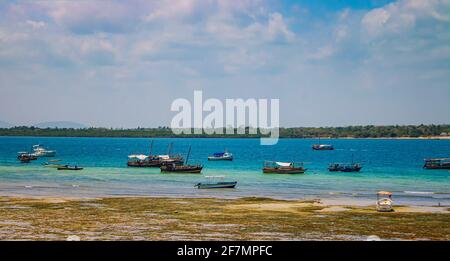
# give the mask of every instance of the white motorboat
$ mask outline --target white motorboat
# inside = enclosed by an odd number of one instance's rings
[[[208,160],[212,161],[225,160],[232,161],[233,159],[233,154],[226,151],[225,152],[215,153],[211,156],[208,157]]]
[[[45,149],[42,145],[33,145],[33,152],[32,154],[37,157],[54,157],[56,155],[56,151],[54,150],[49,150]]]

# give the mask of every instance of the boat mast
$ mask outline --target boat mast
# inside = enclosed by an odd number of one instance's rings
[[[172,143],[173,142],[169,143],[167,154],[168,156],[169,154],[169,158],[172,150]]]
[[[185,163],[185,165],[187,165],[191,150],[191,146],[190,145],[188,152]]]
[[[153,156],[152,155],[153,141],[152,139],[150,146],[150,152],[149,156]]]

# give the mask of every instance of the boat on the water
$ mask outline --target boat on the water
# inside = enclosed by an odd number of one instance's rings
[[[437,158],[433,159],[424,159],[425,163],[423,167],[423,168],[428,169],[450,169],[450,158]]]
[[[200,173],[203,168],[202,164],[188,165],[188,161],[191,149],[189,146],[189,150],[186,159],[185,163],[182,165],[178,165],[173,163],[169,164],[165,164],[160,167],[161,172],[166,173],[189,173],[196,174]]]
[[[208,157],[208,160],[211,161],[218,161],[222,160],[231,161],[233,160],[233,154],[228,152],[226,150],[223,152],[214,153],[213,155]]]
[[[54,150],[49,150],[44,147],[43,146],[38,144],[39,145],[33,145],[32,150],[33,150],[33,154],[37,157],[54,157],[56,155],[56,151]]]
[[[144,154],[136,155],[129,155],[128,158],[127,166],[132,167],[160,167],[163,165],[169,164],[182,165],[184,160],[181,156],[175,155],[176,156],[171,155],[172,143],[169,144],[167,155],[152,155],[153,141],[151,143],[149,155],[142,155]]]
[[[223,181],[224,177],[225,176],[206,176],[204,177],[208,180],[204,182],[200,182],[193,187],[197,187],[199,189],[210,189],[229,188],[235,188],[237,181]]]
[[[358,163],[333,163],[329,165],[328,170],[331,172],[358,172],[361,170],[362,166]]]
[[[313,150],[334,150],[334,149],[333,145],[327,144],[314,144],[312,147]]]
[[[27,154],[23,154],[19,156],[18,155],[18,159],[19,159],[21,163],[30,163],[31,159],[29,155]]]
[[[376,208],[378,212],[391,212],[393,211],[393,207],[392,192],[384,191],[380,191],[377,193],[377,197]]]
[[[29,160],[27,161],[33,160],[37,160],[37,155],[36,157],[33,153],[25,152],[18,152],[17,154],[17,158],[22,161],[23,160]]]
[[[354,163],[353,158],[353,153],[352,155],[352,159],[351,163],[333,163],[329,164],[328,170],[331,172],[358,172],[361,170],[362,166],[360,163]]]
[[[59,162],[62,160],[51,160],[48,162],[46,162],[42,164],[44,167],[55,168],[61,167],[65,167],[67,165],[62,164],[58,164],[55,162]]]
[[[320,141],[320,136],[319,138],[319,144],[313,144],[312,147],[313,150],[334,150],[334,149],[333,145],[329,144],[321,144]]]
[[[302,162],[296,162],[298,163],[292,162],[283,162],[265,161],[264,164],[263,169],[263,173],[285,174],[304,174],[307,169],[304,168]]]
[[[57,167],[57,170],[83,170],[83,168],[81,167],[75,166],[63,165],[65,166]]]

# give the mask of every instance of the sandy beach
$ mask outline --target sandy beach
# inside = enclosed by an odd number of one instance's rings
[[[373,203],[360,201],[330,200],[291,201],[262,198],[223,199],[211,198],[161,198],[139,197],[77,198],[51,197],[33,198],[27,197],[0,197],[0,240],[65,240],[70,236],[76,236],[83,240],[365,240],[370,236],[376,236],[383,240],[450,240],[450,212],[449,207],[395,206],[395,212],[387,213],[377,213]]]

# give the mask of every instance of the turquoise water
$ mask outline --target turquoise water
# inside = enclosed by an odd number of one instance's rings
[[[133,195],[156,196],[217,197],[232,198],[246,196],[261,196],[288,199],[334,198],[374,199],[377,190],[386,190],[394,192],[394,198],[398,204],[450,205],[450,172],[446,170],[422,170],[423,159],[430,157],[450,157],[450,140],[418,140],[346,139],[326,140],[337,148],[333,151],[313,151],[310,146],[319,141],[312,139],[283,139],[275,146],[259,146],[259,139],[154,139],[153,153],[158,154],[165,154],[169,143],[174,142],[173,153],[186,154],[190,144],[192,148],[190,162],[201,162],[204,166],[203,175],[224,175],[230,180],[238,180],[237,189],[209,190],[198,190],[192,186],[203,179],[201,175],[173,174],[161,174],[158,168],[130,168],[126,167],[127,155],[148,153],[150,140],[138,138],[68,138],[46,137],[0,137],[0,195],[61,196],[70,196],[83,197]],[[15,155],[19,151],[28,150],[34,144],[42,144],[51,149],[57,150],[57,158],[67,163],[86,167],[81,171],[62,171],[41,167],[42,163],[53,158],[43,158],[28,164],[19,163]],[[263,174],[261,170],[264,160],[285,161],[303,161],[308,171],[303,175],[287,175]],[[350,162],[353,153],[355,161],[362,163],[364,169],[359,173],[331,173],[326,170],[330,162]],[[233,153],[236,159],[231,162],[214,161],[208,162],[206,157],[225,148]]]

